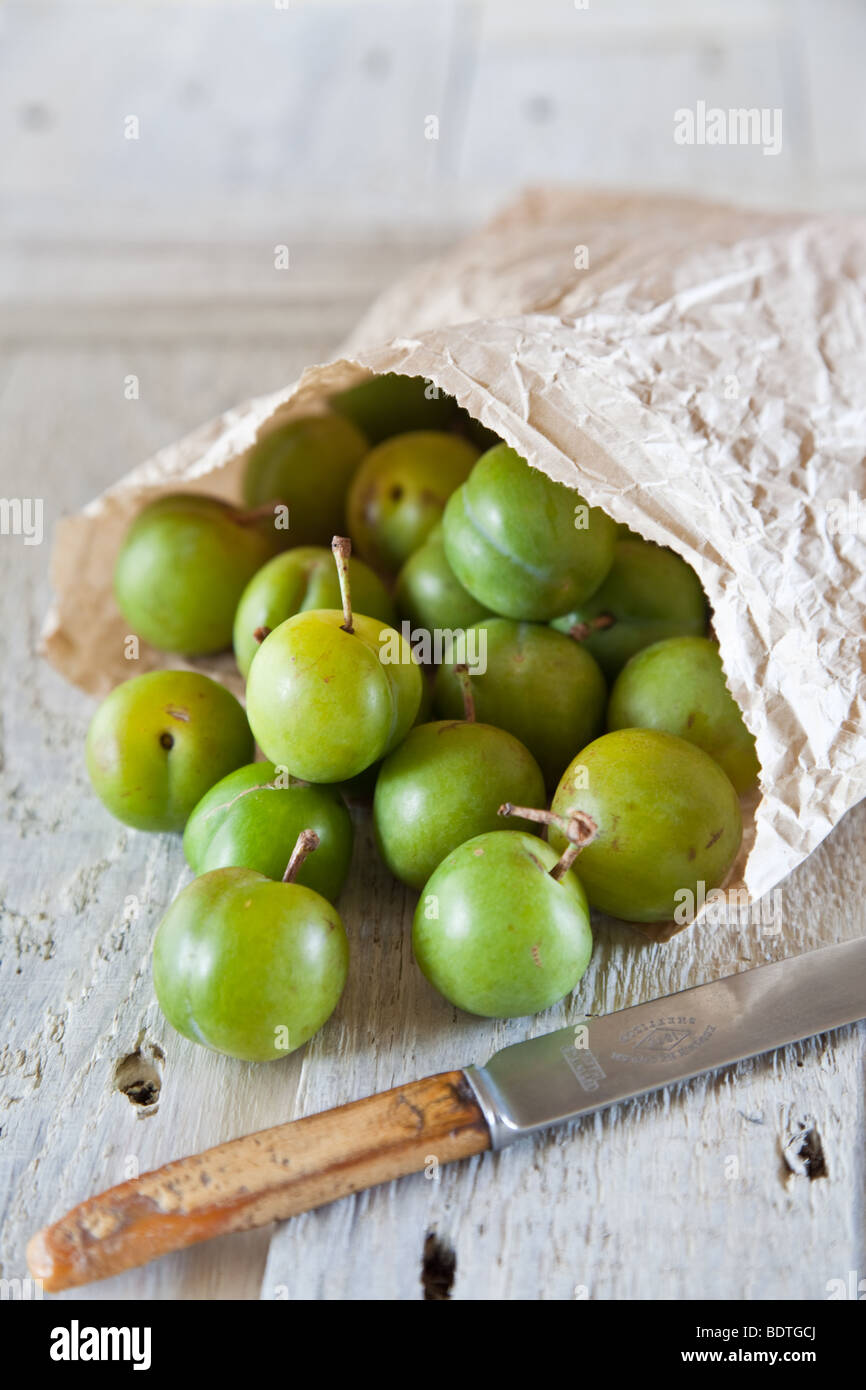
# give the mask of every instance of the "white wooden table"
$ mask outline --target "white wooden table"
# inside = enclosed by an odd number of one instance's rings
[[[8,5],[0,16],[0,142],[5,160],[0,381],[1,495],[44,497],[47,528],[163,444],[239,399],[277,387],[330,353],[377,290],[525,181],[545,176],[739,193],[758,201],[861,204],[866,138],[855,71],[864,12],[838,0],[823,7],[817,36],[805,6],[736,3],[711,14],[682,4],[569,6],[355,5]],[[488,1054],[507,1041],[866,931],[866,807],[858,807],[783,888],[778,933],[701,927],[657,948],[623,926],[600,929],[593,965],[574,999],[533,1023],[492,1024],[457,1015],[429,990],[412,962],[408,938],[411,896],[378,868],[363,816],[354,871],[342,905],[354,948],[349,984],[335,1019],[301,1054],[265,1068],[213,1057],[171,1033],[154,1004],[148,957],[155,924],[187,876],[178,839],[131,832],[110,819],[89,790],[82,757],[91,701],[64,684],[35,654],[40,623],[49,601],[48,547],[2,535],[2,793],[0,1006],[0,1278],[22,1277],[24,1244],[32,1230],[91,1192],[183,1153]],[[426,1179],[422,1174],[273,1229],[225,1239],[81,1292],[89,1298],[418,1299],[436,1278],[437,1248],[454,1253],[453,1299],[827,1298],[831,1281],[865,1278],[864,1026],[802,1044]],[[715,165],[669,140],[670,107],[703,97],[729,104],[784,105],[789,142],[777,161],[728,150]],[[274,272],[273,245],[291,246],[291,272]],[[423,121],[439,114],[440,141],[424,142]],[[140,117],[140,140],[123,140],[123,121]],[[139,376],[140,399],[124,398],[127,375]]]

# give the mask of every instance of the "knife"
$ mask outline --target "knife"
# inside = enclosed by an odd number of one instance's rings
[[[233,1141],[144,1174],[85,1201],[32,1238],[27,1249],[30,1271],[50,1293],[111,1276],[217,1235],[263,1226],[427,1167],[506,1147],[517,1139],[619,1102],[866,1017],[866,941],[865,937],[753,969],[506,1047],[483,1066],[443,1073]]]

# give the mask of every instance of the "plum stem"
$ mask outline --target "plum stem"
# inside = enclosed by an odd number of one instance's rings
[[[512,816],[555,827],[565,836],[568,842],[559,860],[550,871],[550,876],[558,883],[572,866],[583,848],[596,838],[598,826],[594,819],[584,812],[575,809],[567,817],[549,810],[517,806],[511,803],[505,803],[498,808],[498,815]]]
[[[272,629],[267,626],[258,626],[253,633],[253,637],[258,644],[261,644],[270,633]]]
[[[354,632],[349,573],[349,558],[351,554],[351,540],[346,537],[334,536],[332,540],[332,552],[336,562],[341,595],[344,620],[341,629],[350,634]]]
[[[584,640],[594,632],[604,630],[614,625],[616,621],[615,617],[610,613],[603,613],[587,621],[576,622],[569,629],[569,635],[578,642]]]
[[[472,723],[476,722],[476,709],[471,677],[466,662],[454,666],[454,672],[459,684],[464,706],[464,718],[466,722]]]
[[[320,838],[314,830],[307,828],[300,833],[294,847],[283,877],[282,882],[289,884],[294,883],[298,873],[309,854],[317,849],[320,843]]]

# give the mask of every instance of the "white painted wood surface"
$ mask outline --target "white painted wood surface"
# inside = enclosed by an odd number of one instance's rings
[[[44,496],[47,528],[158,447],[237,400],[280,386],[309,362],[327,357],[377,289],[528,180],[550,177],[695,189],[770,201],[862,206],[866,140],[859,80],[865,12],[854,3],[804,4],[594,4],[586,12],[564,4],[214,5],[10,4],[0,11],[0,143],[4,158],[0,350],[0,494]],[[2,536],[2,792],[0,1008],[0,1278],[21,1277],[26,1236],[85,1195],[178,1154],[488,1054],[506,1041],[865,931],[864,807],[858,807],[784,888],[774,934],[703,927],[654,948],[624,926],[602,927],[592,967],[574,1000],[532,1023],[491,1024],[458,1016],[429,990],[412,963],[407,933],[412,897],[378,868],[362,816],[355,871],[342,904],[354,947],[349,987],[334,1021],[302,1054],[265,1069],[213,1057],[172,1034],[153,1001],[148,960],[154,926],[187,875],[178,840],[126,831],[101,810],[88,788],[81,749],[92,702],[63,684],[36,656],[37,631],[48,602],[48,546]],[[82,1292],[86,1298],[421,1298],[422,1248],[431,1229],[457,1254],[452,1298],[826,1298],[828,1281],[866,1278],[864,1239],[866,1030],[861,1025],[737,1068],[427,1179],[422,1175],[266,1231],[217,1242]],[[775,161],[753,150],[678,149],[669,136],[672,109],[697,101],[785,107],[786,149]],[[139,1050],[143,1060],[120,1075],[161,1080],[157,1105],[135,1105],[117,1087],[117,1063]],[[291,271],[274,272],[273,246],[290,245]],[[140,141],[122,139],[126,115],[140,115]],[[439,115],[440,141],[424,140],[424,119]],[[140,400],[123,398],[128,373],[140,376]]]

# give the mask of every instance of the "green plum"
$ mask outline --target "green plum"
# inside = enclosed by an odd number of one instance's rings
[[[204,675],[192,671],[170,670],[142,674],[116,687],[100,705],[93,718],[87,735],[86,760],[91,783],[105,806],[116,818],[135,828],[154,831],[181,831],[197,802],[219,780],[252,758],[255,747],[243,708],[229,691]]]
[[[335,609],[341,605],[340,585],[331,551],[322,547],[301,547],[278,554],[255,574],[244,591],[237,608],[234,624],[234,647],[236,659],[242,674],[246,676],[260,642],[268,632],[296,613],[316,609]],[[394,606],[380,578],[361,561],[353,557],[348,563],[354,605],[359,612],[388,624],[395,622]]]
[[[318,851],[306,858],[296,880],[335,902],[348,874],[353,842],[353,823],[340,796],[332,788],[313,786],[296,780],[270,762],[256,762],[232,772],[208,791],[190,814],[182,843],[187,861],[197,875],[226,866],[253,869],[273,879],[282,878],[288,851],[304,828],[311,828],[318,835]]]
[[[360,554],[377,569],[389,573],[397,572],[441,519],[446,502],[456,488],[467,478],[478,455],[474,446],[457,436],[430,430],[399,435],[380,444],[368,454],[353,480],[347,503],[350,532]]]
[[[304,780],[319,783],[343,782],[351,779],[396,747],[411,728],[422,698],[422,675],[409,645],[397,631],[375,619],[352,613],[348,572],[349,541],[345,538],[334,538],[344,602],[343,610],[313,610],[290,617],[264,639],[251,664],[247,686],[247,707],[251,727],[265,756]]]
[[[589,965],[593,944],[587,898],[577,874],[568,868],[557,878],[558,858],[551,846],[533,835],[512,831],[497,831],[480,835],[458,846],[441,862],[425,886],[414,916],[413,943],[415,958],[430,983],[454,1005],[478,1016],[508,1018],[530,1015],[551,1007],[575,988]]]
[[[712,756],[725,771],[739,794],[744,794],[755,784],[760,770],[754,740],[726,683],[720,655],[716,644],[705,637],[689,636],[666,639],[643,649],[626,664],[613,686],[608,709],[608,729],[636,727],[662,730],[691,742]]]
[[[412,626],[432,633],[436,631],[454,631],[467,628],[489,615],[489,611],[466,591],[456,578],[447,561],[441,525],[434,528],[426,540],[407,560],[397,579],[395,597],[399,612]]]
[[[257,506],[277,496],[289,506],[289,542],[294,546],[328,544],[333,534],[343,532],[346,522],[346,497],[352,477],[369,447],[368,438],[348,420],[335,414],[293,420],[265,435],[254,447],[248,459],[244,482],[244,497],[249,506]]]
[[[569,611],[592,594],[603,581],[613,560],[616,524],[598,508],[589,508],[577,492],[547,477],[503,443],[487,451],[476,463],[467,481],[449,498],[444,515],[445,554],[458,580],[478,601],[497,614],[516,619],[546,621]]]
[[[114,586],[117,604],[136,635],[160,650],[196,655],[212,653],[230,647],[235,610],[245,587],[256,571],[282,547],[284,535],[277,528],[274,507],[263,508],[261,512],[245,513],[218,498],[189,494],[163,496],[143,509],[128,528],[115,565]]]
[[[346,983],[349,950],[345,928],[335,908],[317,892],[293,880],[300,864],[317,839],[309,830],[299,840],[282,883],[242,866],[215,869],[197,878],[180,893],[161,922],[154,941],[153,978],[157,1000],[168,1021],[182,1035],[219,1053],[248,1061],[275,1061],[300,1047],[320,1029],[334,1011]]]
[[[707,603],[701,584],[693,569],[675,552],[635,537],[617,540],[613,565],[605,581],[586,603],[554,623],[555,627],[576,637],[595,657],[609,681],[613,681],[626,662],[642,648],[668,637],[705,634],[707,624]]]
[[[596,737],[603,729],[607,686],[596,662],[578,643],[548,627],[502,618],[491,618],[474,626],[479,638],[476,649],[481,654],[482,633],[485,644],[486,669],[473,674],[472,686],[478,718],[511,733],[529,749],[539,764],[549,787],[554,787],[576,751]],[[453,665],[442,665],[436,679],[434,702],[439,717],[458,717],[462,706],[462,687]]]
[[[335,395],[330,401],[331,409],[355,424],[374,446],[389,437],[415,430],[448,430],[455,417],[457,407],[453,398],[440,391],[424,378],[389,373],[372,377]]]
[[[631,727],[603,735],[578,754],[562,778],[551,805],[555,817],[568,817],[578,811],[596,823],[597,835],[580,854],[579,874],[592,907],[625,920],[648,923],[672,919],[685,891],[697,895],[701,880],[707,892],[723,884],[741,844],[742,829],[738,795],[726,774],[707,753],[673,734]],[[564,838],[554,819],[549,838],[554,848],[563,848]]]
[[[467,719],[439,721],[417,726],[384,762],[376,784],[373,813],[376,838],[382,857],[395,876],[414,888],[420,888],[440,862],[463,841],[496,827],[500,804],[510,800],[531,806],[544,799],[543,775],[530,752],[507,731],[476,721],[470,702]]]

